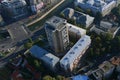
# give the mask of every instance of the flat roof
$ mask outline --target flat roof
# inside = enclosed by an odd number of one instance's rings
[[[62,18],[55,16],[52,17],[46,21],[46,23],[48,27],[52,27],[54,29],[58,29],[58,30],[62,28],[66,25],[66,20]]]
[[[50,53],[46,54],[40,59],[42,60],[49,65],[53,67],[58,63],[60,59],[57,57]]]
[[[82,75],[78,75],[73,77],[72,76],[72,80],[88,80],[89,79],[88,76]]]
[[[69,23],[67,23],[69,33],[70,32],[75,33],[80,36],[82,36],[86,34],[86,30],[82,28],[76,26]]]
[[[71,19],[76,20],[77,23],[80,24],[78,23],[85,25],[83,24],[87,24],[95,19],[94,18],[94,17],[88,15],[81,12],[79,12],[71,8],[67,8],[65,9],[60,13],[63,13],[65,17],[66,18],[67,18]]]
[[[90,36],[84,35],[86,36],[81,37],[77,42],[66,54],[61,60],[60,63],[64,65],[67,65],[73,63],[77,56],[78,57],[80,54],[82,58],[83,53],[82,55],[82,53],[83,49],[84,51],[89,44],[90,46],[91,41]]]
[[[37,58],[40,59],[42,58],[40,57],[42,57],[46,54],[50,52],[48,52],[42,48],[37,46],[38,45],[35,45],[31,47],[29,51],[30,51],[31,55],[32,55]]]

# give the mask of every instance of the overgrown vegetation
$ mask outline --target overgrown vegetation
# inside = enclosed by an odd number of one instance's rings
[[[115,38],[112,38],[111,34],[107,33],[109,34],[104,35],[100,34],[102,35],[98,35],[94,32],[90,32],[89,35],[91,36],[92,42],[92,43],[89,50],[89,57],[92,58],[90,57],[95,57],[101,55],[103,55],[109,53],[118,53],[120,50],[120,36],[116,36]]]

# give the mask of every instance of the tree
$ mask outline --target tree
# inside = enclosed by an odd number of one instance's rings
[[[56,80],[65,80],[65,77],[63,76],[58,75],[56,78]]]
[[[32,39],[32,37],[31,39],[30,37],[28,42],[30,43],[34,43]]]
[[[24,48],[28,49],[32,47],[33,43],[28,42],[24,44]]]
[[[120,49],[120,36],[116,36],[112,41],[112,49],[115,51],[119,51]]]
[[[99,12],[97,12],[95,16],[95,18],[94,22],[97,24],[99,24],[102,19],[102,14]]]
[[[53,80],[53,78],[51,76],[47,75],[43,77],[43,80]]]
[[[75,7],[76,10],[80,12],[84,12],[83,11],[80,7]]]
[[[95,51],[97,55],[101,55],[99,54],[101,53],[99,48],[95,48],[97,49]]]
[[[90,48],[90,57],[94,56],[94,53],[93,48]]]
[[[61,12],[60,15],[61,17],[65,18],[65,16],[63,12]]]
[[[109,41],[113,39],[112,35],[113,34],[107,33],[105,36],[106,41]]]
[[[32,39],[30,38],[29,38],[27,43],[24,44],[24,48],[28,49],[32,47],[34,43]]]
[[[90,15],[93,15],[93,11],[92,13],[91,9],[86,9],[86,13]]]

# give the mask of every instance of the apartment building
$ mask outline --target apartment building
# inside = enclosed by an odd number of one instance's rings
[[[28,10],[26,1],[24,0],[4,0],[2,1],[1,2],[2,10],[1,14],[2,12],[3,16],[11,19],[15,19],[19,18],[28,14]]]
[[[55,50],[53,51],[57,53],[66,51],[69,44],[69,41],[68,28],[66,24],[66,20],[55,16],[53,16],[53,17],[46,21],[45,26],[44,24],[45,28],[45,29],[48,41],[50,46],[52,50]]]
[[[81,58],[89,47],[91,43],[91,41],[90,36],[84,35],[86,36],[81,37],[77,42],[66,54],[60,61],[60,66],[66,71],[72,71],[77,67],[78,63],[79,62]]]
[[[73,25],[69,23],[67,23],[69,35],[70,37],[78,40],[80,38],[85,35],[86,35],[86,30],[77,26]]]
[[[35,45],[31,47],[30,50],[31,55],[38,59],[43,61],[44,65],[47,67],[49,67],[49,69],[55,72],[57,69],[56,67],[60,59],[56,56],[49,52],[43,49],[42,48]]]
[[[103,15],[101,16],[104,16],[110,13],[111,10],[115,7],[117,7],[115,6],[119,4],[117,4],[118,0],[75,0],[74,4],[75,2],[75,6],[79,6],[81,8],[85,10],[90,9],[95,15],[98,11],[99,12]]]
[[[90,16],[87,14],[85,14],[81,12],[79,12],[71,8],[67,8],[65,9],[60,13],[63,15],[64,19],[65,18],[69,20],[69,19],[75,22],[75,24],[80,25],[85,28],[86,28],[90,27],[94,20],[94,17]]]
[[[111,22],[107,21],[101,21],[99,25],[93,25],[93,27],[89,30],[92,31],[93,31],[97,33],[98,34],[103,34],[103,35],[108,33],[112,35],[113,39],[115,37],[120,28],[118,24],[118,23]]]
[[[38,10],[41,10],[44,6],[43,0],[26,0],[27,4],[30,8],[32,12],[32,13],[36,13],[40,11]]]

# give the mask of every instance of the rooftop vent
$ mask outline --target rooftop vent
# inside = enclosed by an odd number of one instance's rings
[[[52,21],[54,22],[52,23],[57,23],[61,20],[58,19],[56,19]]]
[[[74,52],[70,52],[70,54],[74,54]]]
[[[81,46],[81,43],[79,43],[78,46]]]
[[[73,48],[75,49],[79,48],[77,47],[77,46]]]
[[[80,41],[83,42],[85,40],[83,39]]]

